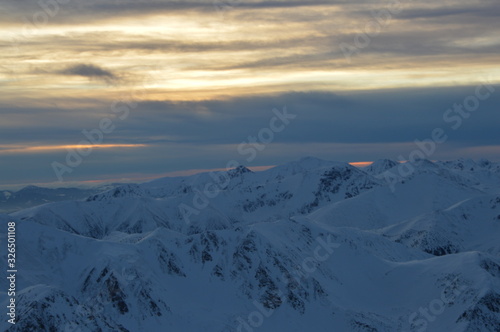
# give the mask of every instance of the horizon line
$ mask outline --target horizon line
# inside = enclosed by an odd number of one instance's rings
[[[143,183],[154,180],[167,177],[183,177],[215,171],[222,171],[229,170],[226,168],[213,168],[211,169],[194,169],[174,171],[148,176],[137,174],[129,174],[129,176],[119,178],[105,179],[78,180],[72,181],[56,182],[45,182],[14,184],[6,184],[0,186],[0,190],[5,191],[17,191],[30,186],[53,189],[62,188],[85,188],[89,189],[101,185],[110,185],[114,183]],[[244,166],[254,172],[261,172],[275,167],[279,165],[264,165],[260,166]],[[355,167],[365,167],[371,165],[373,161],[363,161],[361,162],[349,162],[347,163]]]

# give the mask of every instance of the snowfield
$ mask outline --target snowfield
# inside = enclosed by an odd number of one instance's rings
[[[426,331],[500,331],[500,165],[489,161],[458,160],[445,162],[416,161],[410,175],[401,171],[402,164],[389,160],[381,160],[365,168],[356,168],[346,163],[325,161],[309,157],[261,172],[253,172],[243,167],[224,172],[198,174],[194,176],[158,179],[147,183],[122,185],[102,193],[93,194],[86,199],[51,203],[0,216],[2,244],[7,237],[7,222],[16,222],[17,283],[16,302],[17,320],[15,325],[8,323],[4,312],[0,325],[1,331],[59,331],[66,332],[109,331],[239,332]],[[7,308],[8,279],[0,280],[1,308]],[[7,256],[2,254],[2,266],[7,266]]]

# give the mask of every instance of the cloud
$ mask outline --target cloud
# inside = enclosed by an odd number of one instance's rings
[[[117,79],[117,76],[110,71],[102,68],[98,66],[90,64],[78,64],[69,67],[63,70],[59,71],[59,74],[63,75],[74,76],[79,76],[91,78],[96,79],[103,79],[106,81],[113,81]]]
[[[0,126],[0,148],[12,150],[12,146],[38,146],[37,151],[3,151],[0,167],[0,183],[24,180],[34,182],[55,180],[50,164],[54,161],[64,162],[66,155],[64,146],[54,150],[55,145],[74,145],[86,138],[82,131],[98,128],[100,119],[107,117],[113,120],[117,128],[105,137],[105,143],[114,146],[133,146],[138,148],[120,149],[96,149],[67,180],[113,178],[136,172],[155,175],[178,170],[224,167],[228,160],[234,159],[249,166],[279,164],[308,155],[334,160],[353,161],[375,160],[383,157],[395,159],[400,155],[407,156],[415,147],[414,139],[423,140],[429,138],[433,129],[439,127],[444,129],[449,138],[448,142],[440,145],[433,159],[450,159],[472,155],[500,161],[500,156],[495,146],[500,146],[500,135],[498,131],[500,94],[496,93],[481,103],[480,108],[465,119],[460,129],[454,130],[443,119],[444,112],[474,92],[475,86],[468,87],[401,89],[342,93],[320,92],[292,92],[283,94],[180,102],[162,100],[137,102],[137,107],[131,109],[127,119],[121,120],[108,108],[95,105],[95,109],[47,108],[24,109],[20,107],[2,108],[2,122]],[[257,137],[260,130],[269,126],[273,108],[281,109],[286,105],[289,113],[298,115],[282,132],[276,133],[274,141],[265,148],[251,164],[238,152],[238,146],[250,136]],[[495,85],[496,91],[500,91],[500,86]],[[121,102],[118,107],[126,106]]]
[[[236,147],[250,135],[254,136],[269,123],[273,108],[287,107],[299,119],[276,137],[276,141],[259,156],[258,164],[277,164],[309,154],[333,154],[328,159],[359,160],[380,157],[393,158],[411,148],[415,139],[426,139],[433,128],[447,125],[442,118],[444,111],[473,92],[475,82],[490,74],[494,83],[500,80],[497,55],[500,51],[499,26],[495,20],[499,13],[498,0],[483,0],[473,8],[467,0],[403,2],[404,7],[347,62],[340,43],[359,44],[367,24],[375,19],[373,13],[389,8],[393,1],[303,0],[222,0],[216,4],[229,4],[224,16],[219,14],[213,0],[137,0],[116,0],[61,1],[58,11],[44,20],[42,4],[56,2],[44,0],[4,0],[6,10],[0,12],[0,24],[7,31],[0,38],[2,65],[0,72],[0,143],[16,146],[75,145],[84,138],[81,130],[98,128],[100,119],[108,117],[116,121],[116,131],[106,136],[106,144],[144,144],[148,146],[138,149],[99,149],[75,174],[81,177],[130,172],[135,169],[151,173],[194,168],[222,167],[229,158],[237,158]],[[498,130],[500,96],[497,92],[456,131],[449,131],[450,139],[457,149],[448,149],[455,157],[467,147],[500,145]],[[34,180],[53,177],[50,163],[65,157],[64,152],[45,149],[42,154],[29,151],[1,155],[0,183],[14,176]],[[119,120],[111,110],[114,102],[133,95],[137,104],[125,121]],[[110,83],[91,89],[80,82],[82,78]],[[28,25],[23,17],[32,22],[35,16],[39,25]],[[484,155],[495,156],[492,149],[487,149]],[[389,91],[382,87],[398,87]]]
[[[48,20],[53,24],[64,24],[71,23],[94,22],[126,17],[135,17],[153,14],[191,13],[198,14],[212,14],[215,21],[218,17],[218,11],[222,9],[239,10],[259,10],[314,7],[340,5],[348,5],[349,1],[345,0],[331,1],[326,0],[294,1],[260,1],[228,0],[190,1],[166,0],[141,0],[137,1],[129,0],[99,0],[75,1],[54,5],[50,1],[28,0],[24,1],[8,0],[3,0],[5,9],[0,12],[0,24],[10,23],[19,24],[20,20],[24,25],[24,21],[18,18],[23,17],[31,18],[35,15],[42,16],[45,9],[50,12]]]
[[[129,148],[144,147],[147,145],[141,144],[77,144],[73,145],[59,145],[37,146],[26,146],[4,145],[0,145],[0,155],[8,153],[9,154],[15,154],[19,153],[23,154],[30,153],[44,153],[62,150],[75,149],[104,149],[125,148]]]
[[[464,17],[479,19],[483,18],[492,17],[497,18],[500,13],[500,5],[492,3],[488,6],[483,3],[481,7],[473,6],[453,7],[431,8],[418,8],[407,10],[400,14],[397,18],[402,19],[415,19],[438,18],[442,20],[445,17],[449,17],[457,20],[457,16]]]
[[[60,95],[70,93],[89,96],[116,92],[103,89],[90,90],[78,80],[68,80],[68,75],[116,83],[118,75],[121,87],[138,83],[152,71],[136,68],[148,64],[158,65],[158,81],[150,80],[147,85],[156,89],[155,94],[178,95],[177,99],[211,98],[220,94],[232,95],[296,90],[306,86],[308,90],[329,89],[351,89],[440,84],[467,84],[489,72],[495,73],[500,46],[497,23],[491,21],[491,13],[498,13],[494,4],[482,3],[475,10],[456,1],[451,4],[404,1],[404,8],[365,43],[360,38],[369,22],[374,22],[373,12],[389,8],[387,3],[371,1],[310,1],[273,1],[221,0],[233,6],[222,21],[212,2],[132,1],[88,0],[68,3],[68,7],[60,5],[60,12],[36,30],[23,34],[21,28],[17,28],[20,53],[4,51],[5,65],[16,69],[18,82],[8,82],[12,87],[4,99],[13,97],[12,90],[31,89],[37,96],[48,92],[38,86],[49,86]],[[345,43],[352,46],[363,44],[353,55],[350,63],[341,47]],[[32,77],[34,66],[36,70],[65,76],[40,75]],[[108,20],[97,23],[92,21],[101,15],[108,15]],[[78,18],[65,11],[78,6]],[[7,33],[4,41],[0,36],[0,47],[10,45]],[[198,6],[212,13],[199,13]],[[66,20],[64,24],[55,27],[59,20]],[[12,26],[6,31],[16,31]]]
[[[474,93],[475,86],[442,88],[397,89],[362,92],[333,93],[329,92],[293,92],[281,94],[195,101],[177,101],[161,100],[139,101],[126,120],[120,120],[104,101],[93,108],[70,109],[4,107],[2,112],[4,121],[0,125],[0,143],[31,145],[35,142],[39,145],[76,144],[83,138],[82,129],[91,130],[98,127],[100,119],[107,117],[113,120],[117,127],[113,133],[106,136],[106,142],[116,144],[144,144],[160,146],[167,144],[194,144],[199,146],[219,144],[239,144],[250,135],[254,136],[263,128],[269,125],[273,108],[282,109],[285,105],[292,114],[297,114],[297,120],[275,139],[280,142],[293,144],[302,143],[343,143],[350,144],[411,142],[415,139],[427,138],[431,130],[437,127],[449,129],[449,124],[443,121],[443,113],[454,104],[463,102],[464,98]],[[458,131],[450,130],[450,138],[461,144],[500,144],[497,124],[500,120],[497,106],[500,101],[500,94],[496,93],[481,103],[481,108],[469,117]],[[115,107],[126,107],[122,102]],[[39,116],[36,121],[32,120],[35,114]]]

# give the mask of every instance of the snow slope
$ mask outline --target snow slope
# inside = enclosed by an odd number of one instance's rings
[[[91,195],[106,191],[121,184],[112,184],[91,189],[69,188],[59,188],[55,189],[49,188],[44,188],[31,185],[23,188],[17,191],[12,191],[8,190],[0,191],[0,213],[10,213],[36,206],[49,203],[62,201],[83,199]]]
[[[500,197],[492,184],[500,177],[494,162],[473,169],[457,167],[459,162],[416,162],[411,176],[399,176],[397,184],[386,183],[378,175],[386,171],[395,172],[399,164],[383,161],[370,168],[359,169],[343,163],[304,158],[263,172],[254,173],[243,167],[228,172],[161,179],[138,185],[124,185],[104,193],[90,196],[87,200],[52,203],[0,217],[0,237],[5,239],[8,221],[16,221],[19,271],[17,282],[18,320],[15,326],[1,320],[0,329],[10,331],[295,331],[500,331]],[[7,279],[0,281],[1,306],[6,305]],[[189,206],[198,211],[185,218],[181,206]],[[211,189],[209,198],[202,195],[207,186]]]

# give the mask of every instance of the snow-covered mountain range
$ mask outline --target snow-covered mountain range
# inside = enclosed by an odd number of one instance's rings
[[[102,193],[92,194],[86,199],[51,203],[0,216],[2,244],[6,238],[8,222],[16,222],[17,263],[16,296],[17,320],[15,325],[8,323],[4,313],[0,329],[8,331],[62,331],[67,332],[112,331],[238,332],[255,331],[319,332],[344,331],[500,331],[500,164],[487,161],[460,160],[445,162],[418,161],[404,164],[389,160],[380,160],[365,168],[357,168],[345,163],[305,158],[261,172],[253,172],[242,166],[225,172],[205,173],[187,177],[165,178],[141,184],[122,185]],[[8,279],[0,280],[1,308],[7,308]],[[2,266],[7,266],[7,255],[2,255]]]
[[[0,191],[0,213],[10,213],[36,206],[49,203],[70,200],[76,200],[83,199],[91,195],[103,192],[122,184],[111,184],[88,189],[78,188],[47,188],[31,185],[18,190],[4,190]]]

